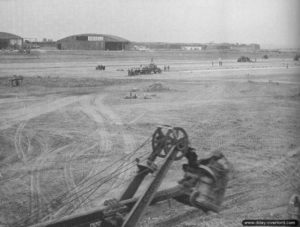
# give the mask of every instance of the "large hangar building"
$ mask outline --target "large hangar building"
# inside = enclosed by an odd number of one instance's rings
[[[61,39],[57,41],[57,48],[61,50],[110,50],[114,51],[123,50],[128,50],[129,48],[129,41],[123,38],[117,36],[100,34],[80,34],[78,35],[74,35]]]
[[[22,48],[23,44],[23,38],[19,36],[9,33],[4,32],[0,32],[0,49],[18,49]]]

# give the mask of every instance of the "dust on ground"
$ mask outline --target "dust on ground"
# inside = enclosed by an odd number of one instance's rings
[[[300,102],[299,66],[293,65],[287,69],[283,66],[287,60],[265,61],[256,65],[249,63],[238,64],[233,60],[228,60],[228,65],[223,68],[210,68],[210,61],[199,63],[184,61],[184,64],[175,64],[181,60],[164,58],[161,62],[171,62],[171,71],[160,75],[150,75],[133,78],[126,77],[126,72],[114,70],[131,64],[136,60],[117,58],[107,63],[114,64],[107,72],[96,72],[91,62],[82,61],[79,65],[80,57],[75,55],[76,62],[56,63],[43,59],[42,63],[36,67],[27,62],[21,62],[5,65],[0,73],[0,169],[1,223],[9,223],[30,224],[88,210],[101,204],[104,198],[118,197],[134,173],[135,158],[145,158],[152,147],[148,144],[138,152],[132,152],[144,141],[151,136],[157,125],[166,124],[183,127],[188,133],[192,146],[196,148],[200,158],[208,156],[214,150],[221,150],[234,165],[234,172],[229,183],[222,209],[219,214],[206,214],[173,201],[161,203],[149,208],[140,224],[142,226],[241,226],[242,219],[283,219],[287,217],[287,207],[290,196],[300,191],[300,169],[298,164],[300,160],[299,119]],[[166,188],[175,184],[181,177],[181,164],[185,161],[180,161],[173,164],[162,186]],[[123,98],[132,88],[157,95],[150,99],[137,99],[127,100]],[[24,74],[24,82],[22,87],[7,87],[7,76]],[[119,168],[128,169],[119,176],[103,184],[103,179]]]
[[[145,90],[147,92],[159,92],[166,91],[170,91],[170,88],[161,83],[157,83],[159,82],[155,83],[154,83],[148,86]]]

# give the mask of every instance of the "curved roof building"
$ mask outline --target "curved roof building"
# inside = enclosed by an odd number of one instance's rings
[[[101,34],[88,33],[86,34],[81,34],[69,36],[65,38],[61,39],[57,41],[57,48],[63,50],[126,50],[128,47],[129,41],[123,38],[117,36]]]
[[[10,48],[17,49],[22,47],[23,43],[23,38],[19,36],[9,33],[4,32],[0,32],[0,49],[6,49]]]

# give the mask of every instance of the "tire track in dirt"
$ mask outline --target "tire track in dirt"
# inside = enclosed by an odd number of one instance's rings
[[[36,169],[35,165],[36,161],[34,161],[31,168],[30,173],[30,205],[29,207],[30,211],[29,215],[30,219],[31,222],[35,222],[38,221],[39,217],[39,199],[38,195],[40,194],[39,187],[37,184],[39,184],[38,181],[39,180],[37,176],[36,175]],[[28,140],[28,153],[30,153],[32,148],[31,147],[31,143],[29,138],[27,138]]]
[[[39,210],[40,202],[39,193],[40,195],[38,183],[38,178],[35,173],[36,173],[35,168],[35,161],[30,169],[30,183],[29,210],[29,216],[31,220],[37,221],[39,216]],[[23,136],[25,125],[26,127],[27,122],[21,122],[17,128],[14,140],[15,148],[19,158],[20,158],[25,165],[28,165],[28,162],[27,157],[25,153],[30,153],[32,148],[30,139],[26,135],[27,143],[27,151],[25,152],[22,145],[23,141],[24,135]]]
[[[85,114],[94,121],[97,125],[95,132],[94,132],[99,139],[96,144],[99,148],[99,155],[103,156],[111,151],[112,147],[112,143],[111,139],[112,135],[108,132],[107,127],[115,126],[120,127],[121,133],[124,143],[125,153],[130,153],[127,151],[133,151],[135,147],[135,141],[133,137],[125,132],[123,123],[118,115],[114,112],[107,106],[103,104],[103,100],[105,96],[99,96],[93,95],[80,101],[78,109]],[[73,147],[74,151],[73,152],[67,151],[65,157],[64,176],[68,190],[72,190],[72,198],[75,194],[75,198],[79,198],[79,195],[76,195],[78,191],[85,187],[88,182],[83,185],[79,185],[87,179],[91,178],[98,170],[98,165],[93,165],[86,176],[78,183],[79,187],[75,183],[71,167],[71,162],[68,161],[71,160],[76,156],[83,153],[88,150],[94,148],[94,145],[84,150],[81,150]],[[54,218],[62,216],[66,212],[72,210],[72,207],[76,207],[76,205],[81,204],[82,201],[75,199],[77,200],[72,201],[73,204],[66,204],[51,215]],[[115,180],[114,184],[120,184],[120,182],[125,180],[125,175]],[[124,166],[129,160],[124,160]],[[88,203],[88,199],[85,203]]]
[[[87,115],[91,120],[95,122],[97,127],[94,133],[95,133],[98,138],[96,144],[98,147],[99,155],[103,156],[107,154],[111,151],[112,147],[112,145],[111,136],[106,128],[107,127],[105,123],[106,123],[101,114],[97,109],[95,105],[95,96],[91,96],[85,103],[79,103],[81,104],[80,111]],[[97,165],[93,165],[86,177],[90,177],[91,176],[97,171],[95,167]]]
[[[76,197],[77,199],[72,202],[73,203],[73,207],[76,207],[78,203],[79,204],[82,204],[83,202],[83,197],[79,196],[79,190],[83,188],[85,186],[78,186],[82,182],[89,178],[92,174],[94,171],[95,167],[93,166],[91,170],[89,172],[78,184],[78,185],[76,184],[72,169],[72,160],[75,160],[78,154],[87,152],[95,147],[95,145],[92,146],[87,148],[88,149],[82,149],[82,151],[79,147],[79,145],[76,145],[76,148],[73,148],[73,153],[68,153],[71,154],[67,157],[70,159],[66,159],[64,171],[65,173],[65,178],[69,180],[67,180],[68,191],[73,191],[73,193]]]
[[[39,203],[39,199],[38,194],[36,191],[36,186],[34,172],[34,164],[30,171],[30,185],[29,206],[29,216],[31,220],[30,220],[31,222],[33,218],[36,219],[32,221],[36,221],[38,217]],[[26,165],[27,165],[27,158],[23,149],[23,144],[22,146],[23,138],[23,132],[27,122],[21,122],[17,128],[14,140],[15,148],[17,154],[20,160]],[[29,153],[31,148],[31,144],[27,137],[28,144],[27,149],[27,153]],[[34,213],[38,213],[35,216]]]
[[[87,115],[91,120],[95,122],[97,127],[93,134],[95,134],[98,139],[97,139],[95,144],[80,153],[84,153],[89,150],[95,148],[96,145],[98,148],[99,156],[102,157],[109,153],[112,149],[112,145],[111,136],[106,128],[107,128],[106,123],[101,114],[97,109],[95,105],[95,102],[96,96],[90,96],[89,98],[84,101],[86,102],[80,102],[80,105],[79,110],[83,113]],[[79,184],[87,179],[92,179],[92,177],[98,170],[98,165],[93,164],[87,175],[79,182]],[[89,200],[88,198],[86,202],[85,200],[85,204],[89,204]],[[79,191],[80,189],[85,186],[80,186]],[[89,181],[84,183],[86,184],[90,181],[88,180]]]
[[[27,163],[27,159],[25,154],[23,150],[22,143],[22,134],[26,124],[26,122],[21,122],[18,127],[16,131],[16,133],[14,139],[15,150],[17,154],[19,159],[24,162],[25,165]]]
[[[49,151],[48,144],[41,139],[43,138],[36,137],[36,139],[39,144],[41,151],[40,155],[39,156],[36,160],[34,164],[35,168],[34,171],[36,174],[35,173],[36,182],[35,186],[38,194],[45,203],[48,203],[49,201],[46,197],[41,191],[40,186],[40,180],[41,175],[40,175],[43,170],[49,154]]]
[[[78,149],[77,149],[79,145],[75,143],[73,143],[63,149],[63,150],[67,149],[64,153],[64,164],[63,171],[64,179],[66,184],[67,190],[68,191],[74,190],[75,191],[73,192],[77,194],[76,186],[74,177],[72,173],[72,159],[75,159],[77,152]],[[73,118],[71,118],[67,111],[61,111],[64,121],[68,121]]]
[[[34,221],[38,221],[40,220],[40,216],[43,215],[44,210],[42,209],[44,204],[48,204],[49,200],[45,194],[41,190],[40,184],[41,172],[42,172],[44,167],[45,167],[45,163],[50,155],[48,145],[40,136],[36,136],[35,138],[40,148],[40,155],[36,158],[32,164],[31,172],[30,176],[31,192],[31,209],[30,207],[31,212],[30,214]],[[32,150],[31,141],[28,137],[28,153],[30,154]]]
[[[97,172],[97,167],[100,165],[92,165],[86,176],[78,183],[79,187],[76,184],[72,170],[72,164],[71,160],[75,159],[77,156],[97,147],[98,147],[99,155],[103,156],[110,151],[112,147],[112,143],[110,138],[110,134],[106,130],[104,119],[95,106],[95,96],[90,96],[83,101],[79,102],[79,108],[78,106],[79,111],[85,114],[98,125],[94,133],[99,139],[95,140],[98,142],[87,148],[80,149],[80,144],[76,144],[72,149],[74,150],[71,152],[66,152],[64,170],[64,176],[66,183],[68,191],[72,191],[73,196],[75,196],[76,200],[72,201],[72,204],[66,204],[55,213],[53,217],[58,217],[64,212],[71,210],[77,206],[78,204],[82,204],[84,198],[78,195],[78,191],[82,190],[85,186],[89,182],[91,177]],[[81,185],[83,181],[86,184]],[[88,200],[84,202],[88,204]],[[87,178],[89,181],[85,182]]]
[[[77,198],[77,200],[71,202],[73,203],[69,204],[58,210],[63,210],[69,206],[74,207],[78,201],[81,202],[82,198],[81,197],[76,194],[78,194],[78,190],[73,173],[72,168],[73,160],[76,160],[76,157],[82,153],[81,148],[81,144],[77,143],[78,142],[74,142],[68,146],[64,148],[65,152],[64,153],[64,163],[63,170],[64,180],[66,184],[67,191],[72,192]],[[62,113],[65,121],[70,121],[68,120],[74,121],[68,113],[67,111],[63,111]]]
[[[129,154],[134,151],[136,147],[135,140],[131,134],[125,131],[125,127],[119,115],[113,111],[110,107],[104,104],[104,99],[105,99],[107,95],[101,95],[97,96],[95,100],[95,104],[97,108],[103,116],[103,117],[107,119],[115,125],[119,126],[120,128],[120,132],[123,138],[124,145],[124,149],[123,150],[125,154]],[[125,181],[129,176],[129,171],[124,171],[126,172],[122,173],[112,186],[112,187]],[[129,159],[125,159],[122,166],[119,168],[121,168],[125,165],[129,164],[132,161]]]
[[[123,123],[118,115],[114,112],[108,106],[103,104],[103,99],[106,97],[102,95],[93,95],[83,101],[85,102],[80,102],[80,110],[84,113],[95,122],[97,123],[97,128],[95,132],[98,137],[100,138],[97,143],[99,147],[100,154],[99,155],[103,156],[111,152],[112,146],[112,141],[111,139],[112,135],[108,132],[107,128],[111,128],[116,126],[120,128],[122,137],[124,142],[125,153],[129,153],[126,151],[133,151],[135,148],[135,142],[132,135],[126,134],[124,130]],[[120,184],[120,182],[126,180],[128,173],[124,172],[126,173],[122,173],[122,176],[115,180],[112,186],[116,184]],[[98,171],[97,168],[99,165],[93,166],[85,178],[90,178]],[[129,160],[124,160],[123,167]]]
[[[82,203],[82,197],[78,195],[80,190],[82,194],[83,193],[84,193],[85,184],[89,184],[87,183],[90,182],[85,180],[89,178],[87,174],[77,185],[74,180],[74,184],[70,181],[66,182],[66,185],[68,182],[68,189],[69,193],[66,194],[67,201],[68,199],[72,199],[72,203],[66,203],[64,204],[54,212],[43,217],[43,221],[49,220],[49,218],[52,219],[56,219],[61,217],[67,214],[66,212],[68,212],[77,207],[77,205]],[[64,173],[65,178],[74,178],[72,171],[67,171],[65,175]],[[83,153],[95,148],[95,145],[92,145],[92,146],[82,150],[80,151]],[[71,161],[75,159],[77,150],[76,153],[75,151],[72,156],[71,154]],[[70,159],[64,162],[67,163],[71,164]],[[68,147],[70,145],[64,148],[72,149]],[[83,185],[81,184],[85,181],[87,181]],[[63,171],[66,171],[65,167]]]
[[[42,221],[45,221],[56,217],[57,214],[59,214],[64,211],[66,206],[64,206],[56,211],[55,210],[55,214],[53,214],[52,206],[48,206],[53,202],[53,198],[51,198],[46,204],[46,208],[48,209],[44,211],[47,212],[45,216],[43,212],[43,216],[41,218]],[[57,148],[51,151],[49,151],[43,156],[43,160],[46,162],[50,157],[55,157],[54,153],[57,153],[65,151],[67,154],[71,148],[72,150],[72,146],[74,146],[74,143],[71,143]],[[65,164],[62,171],[65,172],[66,170]],[[66,182],[66,178],[64,183],[69,184],[69,182]],[[69,191],[68,184],[67,186],[67,187]],[[65,173],[63,173],[64,175],[65,177]],[[42,166],[43,165],[39,166],[42,167]],[[69,203],[68,205],[70,205]]]
[[[66,185],[67,191],[71,192],[72,191],[77,197],[80,202],[81,198],[77,196],[78,192],[77,189],[77,185],[76,185],[74,176],[72,170],[72,161],[75,160],[80,150],[79,146],[81,145],[76,142],[74,142],[68,146],[62,149],[66,151],[64,151],[64,158],[63,172],[64,180]],[[66,110],[62,112],[64,120],[65,121],[69,121],[69,120],[73,121],[73,120]],[[76,201],[72,201],[71,204],[67,204],[72,207],[76,205]]]
[[[100,110],[96,107],[95,102],[96,97],[92,96],[87,102],[83,103],[81,101],[81,106],[80,110],[87,115],[91,119],[96,122],[97,126],[97,128],[95,132],[99,137],[100,138],[98,144],[100,152],[101,150],[105,154],[111,150],[112,146],[112,142],[110,138],[111,136],[106,128],[105,123],[107,123],[102,116],[101,112],[101,108]]]
[[[75,147],[71,147],[71,150],[64,152],[66,153],[65,155],[64,172],[64,178],[66,183],[67,189],[67,191],[71,191],[73,190],[75,195],[79,194],[78,193],[77,189],[77,185],[75,183],[74,177],[71,170],[72,160],[75,156],[77,151],[73,148]],[[68,205],[75,206],[76,202],[77,201],[74,201]],[[81,199],[78,195],[77,198],[80,203],[81,201]]]
[[[1,118],[3,119],[2,123],[0,120],[0,129],[2,130],[6,129],[10,127],[18,122],[27,121],[33,118],[35,118],[43,114],[46,114],[57,110],[69,105],[85,99],[88,97],[86,96],[80,96],[82,97],[74,96],[70,96],[72,97],[67,97],[59,98],[52,100],[41,101],[37,99],[37,103],[31,105],[26,107],[27,108],[21,108],[12,111],[10,110],[0,114],[2,114]],[[22,100],[19,101],[22,102]]]
[[[124,124],[118,114],[117,114],[108,106],[103,103],[104,98],[105,100],[106,95],[101,95],[103,96],[98,96],[95,101],[95,104],[97,108],[104,117],[109,120],[114,124],[120,126],[121,133],[124,141],[124,147],[125,145],[124,153],[128,154],[129,153],[133,151],[136,147],[135,141],[134,137],[130,134],[125,132]]]

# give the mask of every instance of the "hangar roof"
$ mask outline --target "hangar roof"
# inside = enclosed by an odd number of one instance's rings
[[[0,39],[22,39],[22,37],[9,33],[4,32],[0,32]]]
[[[104,37],[105,42],[106,41],[113,42],[129,42],[129,40],[116,36],[112,35],[102,34],[91,33],[87,33],[85,34],[78,34],[66,37],[62,39],[61,39],[57,41],[61,41],[69,39],[73,37],[80,36],[91,36]]]

